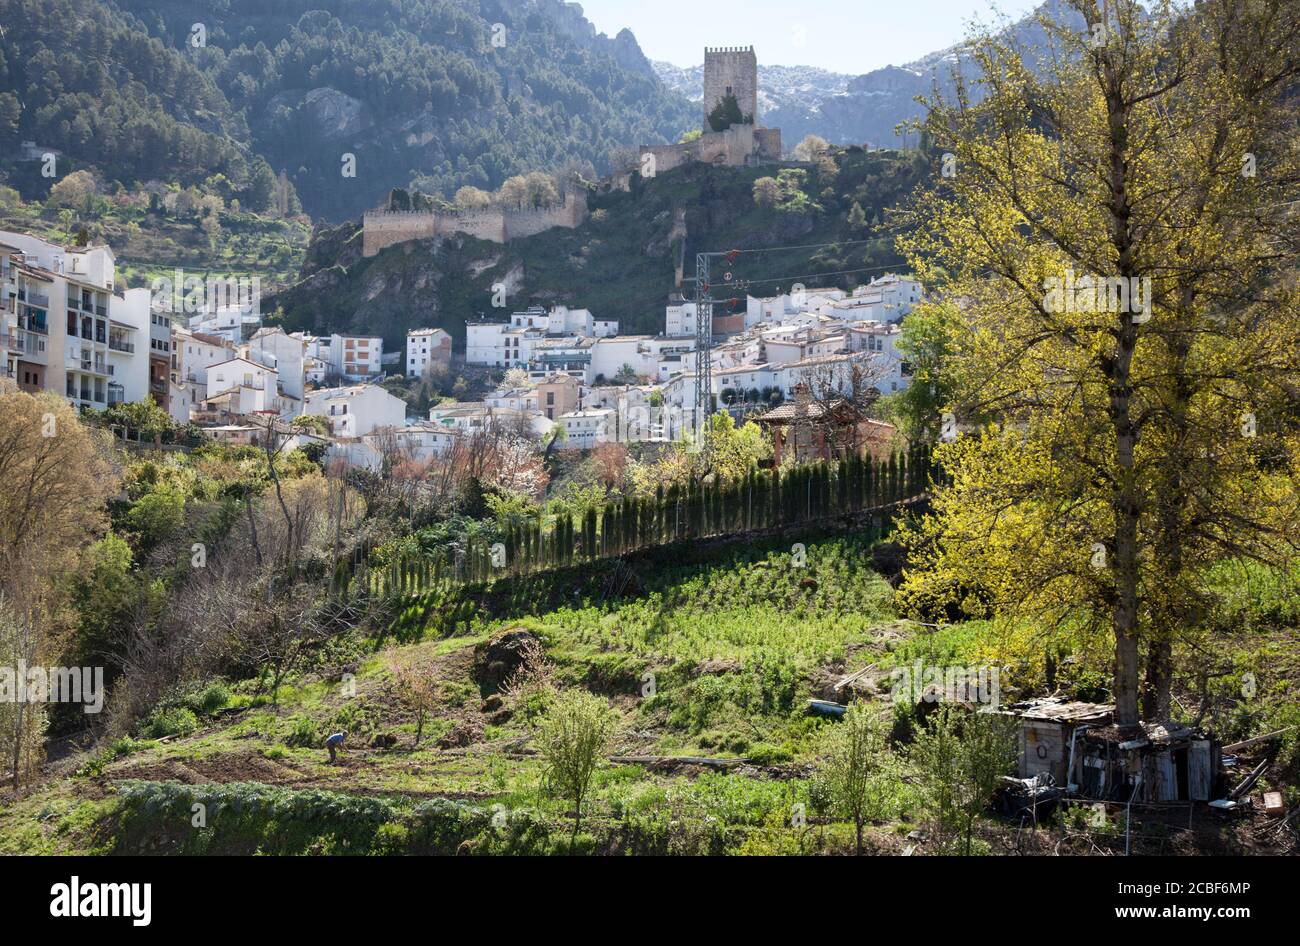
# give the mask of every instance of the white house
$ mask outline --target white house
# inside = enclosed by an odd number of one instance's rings
[[[599,339],[593,345],[588,383],[610,382],[628,366],[636,377],[658,378],[658,357],[661,346],[652,345],[654,337],[645,335],[630,335]],[[673,340],[670,345],[679,345],[681,340]]]
[[[286,334],[279,326],[259,328],[251,337],[245,347],[248,358],[276,369],[280,388],[284,394],[300,401],[305,393],[306,375],[307,344],[304,339]]]
[[[171,399],[170,411],[174,419],[181,423],[188,422],[191,410],[197,410],[208,397],[207,370],[210,366],[228,361],[236,356],[235,348],[229,340],[221,337],[192,332],[186,328],[176,327],[173,341],[173,379],[176,385],[176,396]]]
[[[362,437],[381,427],[405,427],[406,403],[376,384],[361,384],[344,387],[321,389],[307,392],[303,400],[303,414],[324,417],[329,424],[333,436],[345,438]]]
[[[492,321],[476,320],[466,322],[466,359],[468,363],[504,367],[526,366],[535,360],[542,345],[578,345],[585,340],[610,338],[617,335],[618,321],[595,319],[589,310],[555,306],[548,310],[540,306],[534,306],[524,311],[512,313],[509,319]],[[555,364],[536,369],[542,374],[557,370],[571,371]]]
[[[467,340],[466,345],[466,363],[489,365],[499,367],[525,366],[531,356],[533,343],[545,337],[545,329],[500,322],[471,321],[466,323]]]
[[[868,285],[856,287],[847,301],[876,307],[875,314],[869,317],[882,322],[897,322],[922,300],[922,290],[920,284],[915,280],[895,274],[887,274],[873,280]]]
[[[222,406],[232,414],[243,414],[267,412],[279,413],[278,378],[275,370],[244,357],[235,357],[209,366],[204,369],[207,394],[206,401],[210,402],[227,394],[231,395]]]
[[[460,439],[462,435],[458,430],[441,426],[427,422],[423,422],[376,432],[366,436],[363,440],[380,445],[391,439],[391,444],[411,458],[421,461],[425,461],[448,454]]]
[[[869,352],[872,366],[871,374],[874,383],[884,395],[906,389],[912,379],[912,370],[897,346],[901,338],[900,325],[863,322],[848,327],[848,348],[853,352]]]
[[[617,423],[616,412],[609,408],[596,408],[568,412],[560,416],[559,421],[566,434],[564,443],[567,448],[578,449],[590,449],[599,444],[615,440],[617,436]]]
[[[696,303],[679,299],[674,297],[666,307],[665,318],[665,335],[672,337],[695,336],[697,329],[697,308]]]
[[[484,403],[488,406],[495,409],[507,409],[520,412],[525,411],[536,411],[538,407],[538,393],[535,389],[527,388],[504,388],[485,397]]]
[[[405,374],[411,377],[421,377],[433,366],[450,364],[452,353],[452,340],[450,334],[440,328],[417,328],[408,332],[406,343],[406,357]]]
[[[798,311],[798,306],[789,293],[768,297],[747,296],[746,303],[745,328],[751,328],[760,323],[779,322],[786,316]]]
[[[254,307],[243,305],[224,305],[192,315],[188,320],[188,326],[191,331],[212,336],[222,337],[233,344],[239,344],[261,326],[260,312]]]
[[[767,364],[747,364],[711,372],[713,392],[721,397],[722,392],[729,390],[733,392],[732,399],[742,398],[753,391],[761,392],[765,389],[779,387],[779,369],[775,366]]]
[[[474,434],[493,429],[517,431],[521,435],[530,439],[539,440],[551,431],[553,424],[541,411],[533,409],[518,410],[507,407],[495,408],[484,402],[463,403],[452,402],[430,408],[430,419],[433,423],[465,433]]]

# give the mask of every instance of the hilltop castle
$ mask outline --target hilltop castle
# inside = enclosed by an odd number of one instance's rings
[[[705,48],[702,124],[700,136],[688,142],[670,145],[641,147],[643,173],[651,175],[694,161],[726,166],[752,166],[781,160],[781,130],[759,126],[757,60],[753,47]],[[363,216],[362,257],[371,257],[384,248],[411,240],[463,234],[498,243],[539,233],[552,227],[577,228],[588,216],[587,194],[582,188],[568,188],[562,205],[537,209],[512,209],[497,207],[464,211],[367,211]],[[730,99],[734,101],[742,119],[714,132],[709,115]],[[627,187],[627,174],[614,181],[614,186]],[[653,166],[647,167],[646,155],[653,155]]]
[[[758,88],[756,55],[753,47],[705,48],[703,115],[701,135],[691,141],[670,145],[641,147],[642,167],[646,166],[645,155],[653,155],[653,173],[666,171],[690,161],[698,161],[727,166],[750,166],[779,160],[782,154],[780,129],[764,128],[758,124]],[[709,115],[729,97],[734,99],[743,119],[720,131],[713,131]]]
[[[576,228],[587,218],[588,208],[585,190],[569,187],[561,205],[537,209],[517,209],[494,207],[468,211],[367,211],[363,216],[362,257],[371,257],[386,247],[412,240],[459,233],[498,243],[539,233],[552,227]]]

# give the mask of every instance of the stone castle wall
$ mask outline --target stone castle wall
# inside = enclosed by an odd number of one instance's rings
[[[728,166],[749,166],[781,160],[781,137],[779,129],[760,128],[749,124],[732,125],[723,132],[706,132],[693,141],[671,145],[643,145],[639,153],[654,155],[654,174],[662,173],[692,161]]]
[[[411,240],[433,237],[436,232],[436,216],[427,212],[384,212],[368,211],[363,216],[363,257],[371,257],[385,247]]]
[[[706,48],[704,65],[703,132],[709,132],[708,115],[730,91],[737,101],[742,115],[751,116],[754,123],[758,122],[758,98],[757,61],[753,46],[743,47]]]
[[[370,211],[363,215],[363,257],[370,257],[387,247],[411,240],[462,234],[497,243],[537,234],[553,227],[575,228],[587,218],[588,210],[585,191],[566,193],[564,203],[560,206],[538,209],[513,209],[499,208],[441,213],[433,211]]]

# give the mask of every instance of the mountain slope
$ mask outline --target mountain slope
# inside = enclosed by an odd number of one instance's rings
[[[472,6],[450,0],[290,0],[225,0],[220,4],[182,0],[0,0],[0,174],[30,198],[44,199],[50,185],[36,158],[18,147],[23,140],[60,153],[59,177],[80,166],[95,169],[105,182],[133,187],[151,180],[198,185],[219,174],[246,198],[265,195],[272,168],[284,171],[312,216],[342,220],[379,201],[392,187],[410,185],[447,196],[462,184],[493,188],[512,174],[575,165],[591,175],[605,171],[611,150],[674,139],[696,122],[693,107],[658,81],[630,31],[611,38],[597,32],[578,7],[555,0],[489,0]]]
[[[194,22],[206,27],[206,46],[185,51],[247,121],[252,148],[287,173],[312,216],[342,220],[377,202],[393,187],[414,184],[427,192],[449,194],[461,185],[495,187],[512,174],[582,162],[601,172],[614,148],[674,139],[696,119],[687,101],[662,87],[629,31],[610,38],[596,32],[577,7],[554,0],[489,0],[474,7],[445,0],[340,0],[326,5],[317,0],[228,0],[216,14],[211,4],[182,0],[119,0],[119,5],[176,48],[187,47]],[[355,177],[344,174],[344,155],[355,156]]]
[[[242,188],[250,177],[247,127],[216,84],[179,51],[169,48],[111,6],[89,0],[0,0],[0,139],[14,184],[29,191],[37,183],[48,189],[51,180],[41,178],[39,159],[12,160],[21,139],[69,156],[54,169],[60,178],[76,165],[94,165],[108,178],[133,183],[155,177],[187,182],[220,173]]]

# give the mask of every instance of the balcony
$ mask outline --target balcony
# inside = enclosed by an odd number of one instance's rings
[[[135,344],[127,341],[110,337],[108,341],[109,350],[131,354],[135,352]]]
[[[17,295],[19,300],[33,306],[49,309],[49,299],[48,295],[24,288],[19,288]]]
[[[44,335],[48,335],[48,329],[43,319],[34,318],[28,313],[21,313],[18,318],[18,326],[20,330],[36,334]]]
[[[22,352],[25,359],[43,364],[47,363],[46,350],[46,336],[39,333],[21,330],[16,337],[18,343],[13,350]]]
[[[108,375],[108,368],[106,362],[100,358],[88,357],[84,354],[69,354],[65,360],[65,365],[68,370],[78,371],[91,374]]]

